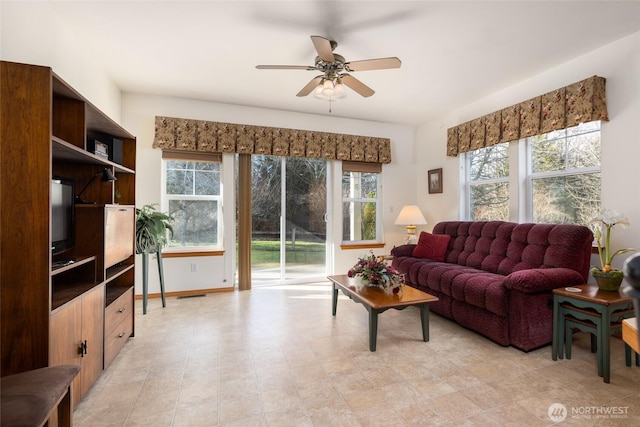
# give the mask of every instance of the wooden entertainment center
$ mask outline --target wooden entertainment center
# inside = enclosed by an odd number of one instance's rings
[[[134,331],[134,296],[135,180],[136,138],[100,111],[47,67],[0,61],[0,162],[0,237],[1,377],[54,365],[75,364],[82,367],[73,384],[74,407],[99,376],[109,365]],[[75,205],[75,242],[69,250],[52,256],[51,247],[51,189],[53,176],[62,177],[73,183],[75,194],[91,181],[81,198],[92,203]],[[117,145],[118,157],[111,160],[87,150],[87,141],[95,135]],[[103,181],[100,177],[105,168],[116,177],[116,181]],[[63,267],[53,263],[62,260],[67,261]]]

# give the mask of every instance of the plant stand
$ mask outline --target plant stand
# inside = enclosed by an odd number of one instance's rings
[[[162,303],[163,308],[166,307],[163,271],[161,250],[157,250],[153,252],[142,252],[142,265],[143,287],[143,314],[147,314],[148,287],[148,265],[149,261],[148,259],[150,253],[156,253],[157,257],[158,268],[160,284]]]

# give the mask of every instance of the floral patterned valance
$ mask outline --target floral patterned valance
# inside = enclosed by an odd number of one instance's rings
[[[391,163],[390,139],[291,129],[237,124],[156,116],[155,121],[155,135],[153,147],[165,150],[178,150],[200,152],[219,152],[317,158],[378,163]]]
[[[465,152],[501,143],[570,127],[585,122],[596,120],[608,121],[605,87],[606,78],[595,76],[553,91],[448,129],[447,134],[447,156],[453,156]]]

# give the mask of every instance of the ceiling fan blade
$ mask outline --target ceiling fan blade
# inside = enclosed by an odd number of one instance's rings
[[[312,41],[317,52],[319,57],[324,61],[329,62],[334,62],[335,60],[331,43],[331,41],[323,37],[319,36],[311,36]]]
[[[303,89],[298,92],[296,96],[301,97],[309,95],[315,88],[319,85],[323,78],[323,76],[317,76],[308,83]]]
[[[346,65],[350,71],[357,71],[376,70],[385,69],[400,68],[401,62],[399,58],[395,57],[388,57],[386,58],[371,59],[367,60],[353,61],[345,63],[345,67]]]
[[[357,79],[347,74],[343,74],[341,77],[342,82],[347,86],[359,94],[364,97],[369,97],[373,95],[375,91]]]
[[[256,69],[279,69],[300,70],[316,70],[316,68],[311,66],[307,66],[287,65],[258,65],[257,64]]]

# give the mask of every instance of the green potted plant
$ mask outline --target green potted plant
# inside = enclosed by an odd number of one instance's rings
[[[171,222],[175,219],[171,216],[161,212],[156,209],[154,204],[148,204],[136,209],[136,253],[140,254],[145,253],[153,253],[158,251],[168,243],[168,232],[173,238],[173,229]]]
[[[153,204],[151,205],[145,205],[141,208],[136,208],[136,253],[142,254],[143,304],[143,314],[146,314],[147,308],[148,286],[148,259],[150,253],[155,253],[157,258],[162,301],[162,306],[166,307],[164,287],[164,279],[162,263],[162,249],[169,241],[168,233],[173,237],[173,228],[171,224],[174,219],[172,216],[158,211]]]
[[[616,255],[636,250],[632,248],[625,248],[612,251],[611,246],[611,232],[614,226],[618,224],[624,227],[629,224],[628,220],[624,215],[617,211],[613,211],[605,209],[600,212],[593,220],[593,222],[599,223],[600,227],[596,230],[595,237],[596,238],[601,267],[592,267],[590,271],[592,275],[595,279],[600,289],[610,291],[617,291],[624,277],[623,272],[612,267],[612,261]],[[602,229],[604,232],[605,241],[604,246],[601,240],[603,236]]]

